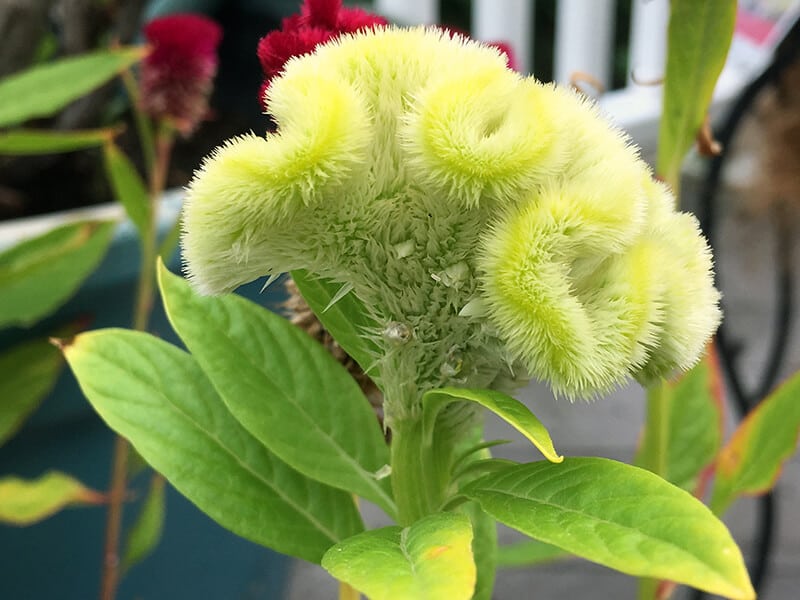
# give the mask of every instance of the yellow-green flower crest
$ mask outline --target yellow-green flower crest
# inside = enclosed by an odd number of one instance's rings
[[[302,268],[340,283],[360,298],[376,326],[365,333],[377,344],[382,386],[390,398],[404,397],[400,409],[409,411],[425,389],[442,385],[495,386],[532,376],[548,381],[555,391],[571,397],[596,395],[634,377],[644,381],[693,365],[719,321],[718,294],[713,285],[711,255],[693,217],[674,211],[671,193],[657,181],[621,132],[608,125],[592,104],[573,93],[514,74],[496,49],[434,30],[386,28],[341,38],[287,64],[284,74],[272,82],[267,96],[279,130],[265,138],[249,135],[231,140],[208,158],[190,186],[185,211],[184,249],[187,269],[196,286],[207,293],[225,292],[262,275]]]

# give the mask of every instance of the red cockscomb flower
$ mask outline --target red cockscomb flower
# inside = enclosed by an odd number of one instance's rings
[[[483,43],[488,46],[493,47],[500,51],[505,57],[508,68],[514,70],[518,70],[518,63],[512,47],[507,42],[499,41],[488,41]],[[438,25],[437,27],[447,33],[451,38],[456,34],[468,39],[472,39],[469,33],[457,27],[446,25]]]
[[[217,48],[222,35],[221,28],[213,21],[203,16],[194,14],[173,14],[150,21],[144,28],[145,37],[152,49],[141,64],[141,108],[155,120],[168,119],[183,135],[189,135],[208,111],[208,100],[218,65]]]
[[[259,93],[259,98],[262,105],[266,110],[265,94],[273,77],[281,73],[286,62],[292,57],[312,52],[317,45],[324,43],[343,33],[352,33],[366,28],[387,25],[387,21],[382,17],[357,8],[343,8],[341,0],[305,0],[299,14],[288,17],[283,20],[281,30],[268,33],[258,44],[257,53],[265,78]]]

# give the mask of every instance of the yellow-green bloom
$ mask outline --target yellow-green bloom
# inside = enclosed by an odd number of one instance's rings
[[[301,268],[342,283],[362,300],[376,326],[365,333],[378,344],[382,387],[389,398],[405,398],[395,410],[412,410],[421,390],[442,385],[496,386],[531,376],[548,381],[555,391],[570,396],[592,396],[634,377],[644,381],[693,365],[719,321],[718,293],[713,286],[711,255],[693,217],[673,211],[671,195],[654,177],[621,132],[611,127],[590,103],[575,94],[513,73],[498,50],[433,30],[387,28],[343,37],[287,64],[284,73],[270,84],[268,102],[279,131],[262,138],[251,134],[230,141],[208,158],[189,188],[183,240],[188,272],[197,287],[207,293],[223,293],[260,276]]]

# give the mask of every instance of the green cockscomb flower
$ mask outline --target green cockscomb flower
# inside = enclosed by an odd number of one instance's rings
[[[572,397],[602,393],[632,377],[645,381],[693,365],[719,321],[718,294],[713,286],[710,253],[693,217],[673,211],[671,194],[657,182],[622,133],[607,125],[592,104],[570,92],[516,75],[496,49],[434,30],[385,28],[345,37],[318,47],[313,54],[291,60],[269,88],[267,101],[279,129],[265,138],[249,135],[231,140],[207,159],[188,190],[183,241],[189,276],[206,293],[226,292],[257,277],[300,268],[341,283],[361,300],[376,326],[367,332],[379,349],[380,383],[387,397],[387,419],[415,410],[421,392],[440,385],[495,386],[533,376],[547,381],[556,392]]]

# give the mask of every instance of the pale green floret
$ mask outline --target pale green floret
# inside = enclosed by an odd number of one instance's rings
[[[225,292],[259,276],[300,268],[340,283],[363,302],[375,325],[363,334],[373,338],[389,422],[417,411],[421,392],[440,385],[505,386],[535,375],[566,396],[593,396],[635,377],[645,380],[693,364],[719,319],[708,249],[691,217],[673,212],[670,194],[657,184],[622,134],[608,125],[591,104],[572,93],[515,75],[495,49],[436,31],[389,29],[346,36],[292,62],[271,86],[268,99],[280,132],[265,139],[249,135],[230,141],[206,161],[190,186],[185,212],[184,249],[192,282],[207,293]]]

